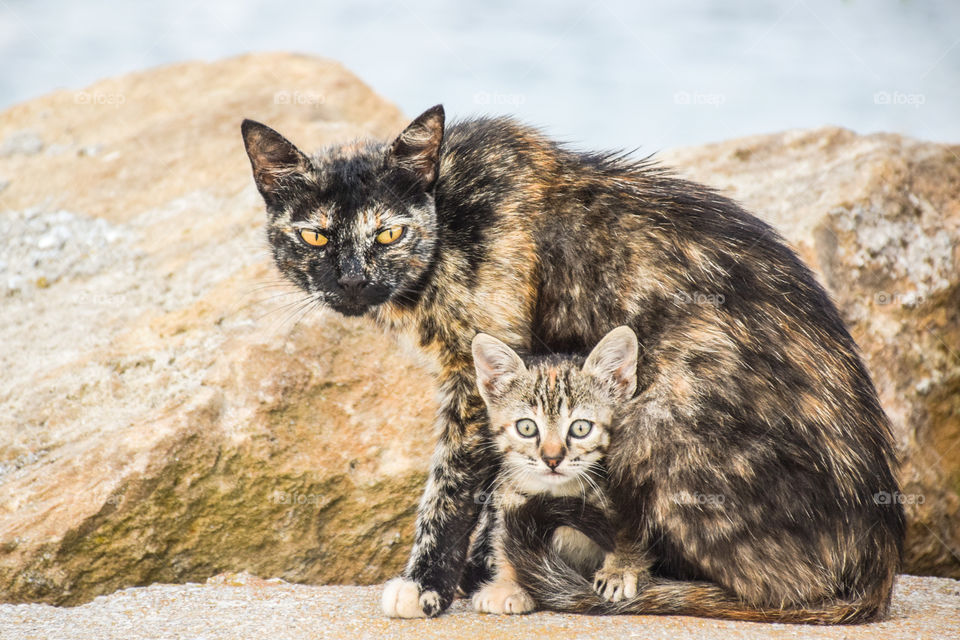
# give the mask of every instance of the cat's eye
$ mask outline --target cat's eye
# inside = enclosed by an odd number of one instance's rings
[[[581,420],[577,420],[572,423],[569,429],[569,433],[572,437],[579,438],[584,438],[592,431],[593,423],[587,420]]]
[[[388,245],[394,243],[402,237],[405,231],[405,226],[396,225],[382,230],[377,234],[376,239],[377,242],[383,245]]]
[[[516,429],[519,434],[520,435],[527,438],[535,436],[538,432],[538,428],[536,422],[530,419],[522,419],[516,422]]]
[[[300,237],[308,244],[312,246],[321,247],[327,244],[328,240],[327,237],[315,230],[311,229],[301,229],[299,232]]]

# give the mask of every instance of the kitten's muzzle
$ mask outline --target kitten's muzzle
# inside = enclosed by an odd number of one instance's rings
[[[557,456],[550,456],[542,455],[541,458],[548,468],[555,472],[556,469],[565,457],[561,454]]]

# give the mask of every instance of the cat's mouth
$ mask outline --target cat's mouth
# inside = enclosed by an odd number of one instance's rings
[[[546,469],[541,472],[541,476],[548,482],[559,483],[565,482],[569,479],[566,473],[553,469]]]
[[[370,305],[360,304],[337,303],[330,305],[336,312],[349,317],[358,317],[363,315],[370,309]]]

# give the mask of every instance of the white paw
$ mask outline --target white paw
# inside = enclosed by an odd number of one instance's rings
[[[594,585],[594,590],[605,599],[611,602],[616,602],[626,599],[630,599],[636,596],[639,579],[639,572],[629,568],[619,568],[615,569],[601,569],[595,574]]]
[[[386,583],[382,597],[382,610],[388,617],[411,618],[426,617],[425,608],[435,610],[439,608],[439,597],[434,591],[427,591],[422,594],[416,582],[403,578],[396,578]]]
[[[531,597],[516,583],[509,581],[505,581],[486,585],[473,596],[473,606],[478,612],[500,614],[523,614],[534,610],[535,604]]]

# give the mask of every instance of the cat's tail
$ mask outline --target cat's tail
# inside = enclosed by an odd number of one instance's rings
[[[594,590],[592,583],[564,561],[551,544],[553,533],[558,526],[568,526],[578,529],[607,551],[613,548],[613,529],[598,509],[582,503],[556,499],[540,504],[534,501],[504,514],[506,530],[505,551],[521,584],[541,608],[558,611],[602,615],[634,614],[657,615],[681,615],[761,622],[821,624],[846,624],[872,621],[884,616],[890,597],[864,598],[849,601],[833,600],[808,605],[777,608],[752,606],[715,583],[656,579],[643,585],[635,597],[617,602],[607,601]],[[876,592],[889,594],[889,586]]]

